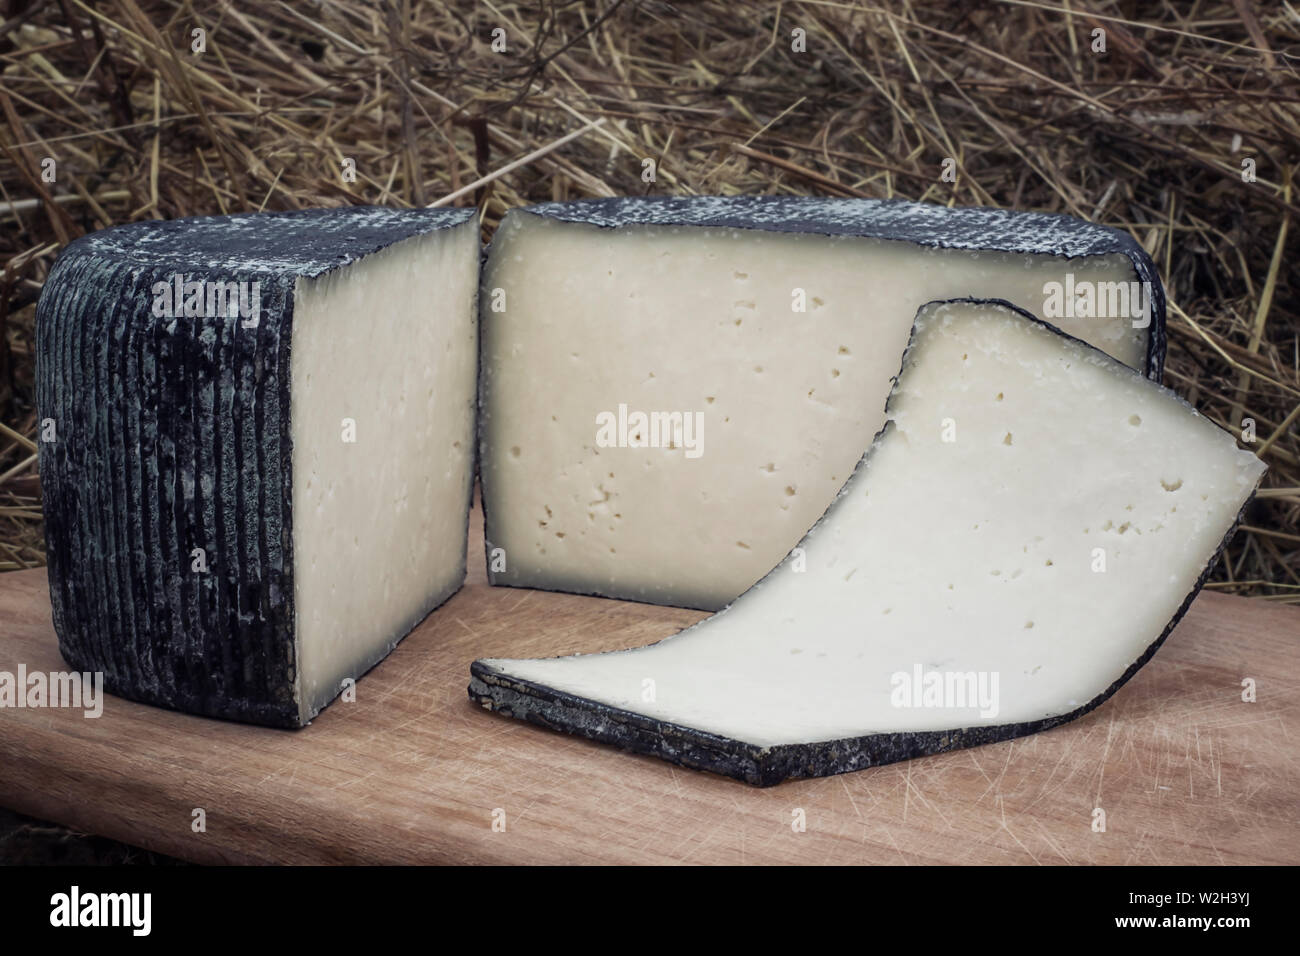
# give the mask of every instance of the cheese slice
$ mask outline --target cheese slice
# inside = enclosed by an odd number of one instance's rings
[[[281,726],[300,726],[388,652],[420,619],[459,588],[464,576],[476,409],[478,230],[473,210],[414,211],[364,207],[130,224],[83,237],[59,256],[37,310],[37,395],[40,414],[53,431],[40,448],[53,617],[63,655],[78,670],[101,671],[110,692],[201,714]]]
[[[888,409],[888,422],[834,502],[789,557],[729,607],[663,642],[634,650],[542,660],[486,660],[475,662],[469,696],[489,709],[758,784],[848,771],[915,756],[1015,737],[1060,724],[1100,705],[1157,650],[1204,581],[1265,469],[1258,459],[1177,397],[1086,344],[997,302],[931,304],[921,309]]]
[[[715,610],[736,597],[778,562],[829,504],[882,422],[883,406],[918,307],[928,300],[977,295],[1009,300],[1158,380],[1164,351],[1164,299],[1149,259],[1131,239],[1110,229],[1059,216],[878,201],[759,197],[681,199],[659,197],[546,204],[509,212],[491,245],[482,290],[481,473],[491,582]]]

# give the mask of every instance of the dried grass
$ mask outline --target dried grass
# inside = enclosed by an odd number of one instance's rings
[[[508,207],[544,199],[641,193],[781,193],[892,197],[1066,212],[1114,225],[1138,238],[1159,266],[1172,300],[1167,382],[1222,425],[1256,421],[1258,451],[1271,467],[1264,490],[1219,568],[1215,588],[1300,603],[1300,305],[1297,298],[1294,170],[1300,160],[1300,13],[1295,5],[1204,0],[1182,3],[905,0],[664,3],[653,0],[540,3],[303,2],[10,0],[0,33],[0,476],[0,570],[43,563],[32,390],[32,324],[35,299],[59,247],[84,232],[133,219],[355,203],[418,205],[453,197],[481,207],[485,239]],[[43,157],[57,158],[57,182],[40,180]],[[190,52],[194,27],[206,29],[207,52]],[[1242,159],[1256,161],[1257,183],[1242,182]],[[641,180],[646,157],[658,164],[657,183]],[[1097,27],[1106,30],[1106,54],[1090,50]],[[939,178],[946,157],[955,159],[956,183]],[[355,184],[339,175],[345,157],[356,163]],[[504,30],[507,53],[491,50],[494,29]],[[806,34],[806,53],[791,50],[794,29]]]

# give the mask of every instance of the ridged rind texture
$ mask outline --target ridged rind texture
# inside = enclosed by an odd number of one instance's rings
[[[987,207],[949,207],[910,201],[776,196],[684,197],[651,196],[607,198],[544,203],[511,212],[606,228],[635,225],[713,227],[906,241],[933,248],[996,251],[1062,257],[1120,254],[1130,259],[1139,280],[1150,285],[1152,310],[1145,374],[1155,382],[1162,380],[1166,343],[1165,334],[1166,300],[1152,260],[1135,240],[1118,230],[1065,215],[1023,212]]]
[[[617,746],[626,751],[658,757],[678,766],[715,773],[765,788],[792,779],[828,776],[939,753],[1008,740],[1054,728],[1091,712],[1106,701],[1150,660],[1190,608],[1241,523],[1263,477],[1262,473],[1234,521],[1167,625],[1125,672],[1096,697],[1072,711],[1034,721],[936,731],[876,734],[825,741],[764,747],[640,714],[508,675],[484,659],[472,662],[468,698],[488,710],[554,730]],[[992,305],[1005,308],[1101,356],[1101,351],[1002,299],[959,298],[945,301]],[[888,419],[837,495],[842,498],[891,424]],[[906,367],[919,324],[934,306],[946,303],[930,302],[920,307],[899,371]],[[1159,389],[1196,415],[1196,409],[1163,385]],[[893,406],[895,391],[891,391],[886,408]],[[830,506],[813,528],[826,520]],[[779,564],[763,580],[782,569]]]
[[[290,402],[290,354],[295,283],[347,265],[400,240],[465,222],[474,210],[404,210],[358,207],[136,223],[94,233],[69,245],[55,263],[37,306],[36,391],[40,419],[53,421],[56,441],[42,441],[39,449],[53,622],[64,658],[77,670],[102,672],[110,693],[193,713],[289,728],[303,723],[295,693]],[[171,282],[177,273],[189,281],[260,282],[260,314],[255,328],[245,328],[240,316],[155,317],[154,283]],[[205,551],[206,573],[193,570],[195,548]]]
[[[254,213],[136,222],[92,233],[72,242],[62,255],[98,256],[111,260],[129,260],[133,265],[208,274],[213,278],[232,272],[315,277],[353,263],[400,240],[462,224],[475,215],[473,208],[409,209],[359,206],[274,213]]]

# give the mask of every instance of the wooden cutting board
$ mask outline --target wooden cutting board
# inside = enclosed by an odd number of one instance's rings
[[[1079,721],[1032,737],[831,778],[791,782],[764,791],[489,714],[471,705],[465,693],[470,661],[481,656],[551,655],[638,645],[662,638],[704,616],[697,612],[485,585],[481,544],[471,548],[469,583],[357,684],[358,702],[332,704],[305,730],[281,731],[196,718],[108,697],[98,720],[67,709],[0,709],[0,803],[21,812],[195,861],[314,863],[928,863],[1297,864],[1300,851],[1300,609],[1205,593],[1153,661],[1109,702]],[[44,569],[0,575],[0,670],[63,671],[51,623]],[[1241,681],[1255,679],[1258,702],[1241,701]],[[195,808],[205,811],[206,833],[192,830]],[[1105,832],[1092,831],[1096,808],[1105,810]],[[801,811],[806,830],[791,827]]]

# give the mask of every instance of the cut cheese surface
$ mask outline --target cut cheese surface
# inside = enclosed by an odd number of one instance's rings
[[[829,509],[786,560],[725,610],[658,644],[628,651],[543,660],[489,660],[476,663],[470,695],[493,709],[758,783],[835,772],[1017,735],[1053,725],[1100,703],[1153,652],[1194,595],[1265,469],[1261,462],[1175,396],[1097,351],[998,303],[953,301],[923,308],[888,406],[887,424]]]
[[[61,254],[42,293],[37,312],[37,395],[40,412],[58,436],[40,447],[53,617],[62,653],[78,669],[104,672],[106,688],[119,695],[202,714],[280,726],[300,726],[387,653],[423,616],[457,590],[463,580],[476,413],[478,230],[473,211],[357,207],[128,224],[83,237]]]
[[[1044,288],[1153,288],[1153,307],[1141,316],[1057,317],[1051,321],[1137,369],[1155,371],[1162,346],[1163,302],[1144,254],[1125,236],[1075,220],[980,209],[955,210],[906,203],[742,197],[729,200],[632,200],[550,204],[509,214],[493,242],[483,282],[481,468],[491,581],[709,609],[721,608],[770,570],[825,509],[882,423],[884,404],[919,305],[932,299],[975,296],[1004,298],[1041,317],[1047,310]]]
[[[477,373],[477,325],[474,313],[478,252],[476,222],[420,236],[370,256],[348,269],[297,281],[292,393],[296,640],[300,661],[299,704],[304,720],[338,694],[342,680],[362,675],[433,608],[459,589],[465,574],[466,533],[472,482]],[[356,422],[355,442],[342,441],[347,420]]]

